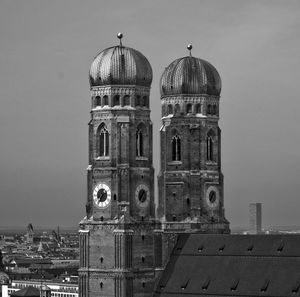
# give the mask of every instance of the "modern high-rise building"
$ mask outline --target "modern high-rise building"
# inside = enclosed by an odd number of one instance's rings
[[[252,234],[260,234],[262,231],[262,204],[260,203],[250,203],[249,206],[249,233]]]

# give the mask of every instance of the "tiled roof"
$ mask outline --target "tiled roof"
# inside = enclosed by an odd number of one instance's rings
[[[180,235],[169,262],[159,282],[155,293],[155,297],[180,296],[259,296],[300,296],[300,236],[294,235],[216,235],[191,234],[189,235]]]
[[[29,287],[26,287],[22,289],[15,292],[11,295],[12,297],[17,296],[35,297],[39,297],[40,296],[40,292],[39,289],[36,288],[31,286],[27,286]]]

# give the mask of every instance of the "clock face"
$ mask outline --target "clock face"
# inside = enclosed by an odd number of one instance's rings
[[[135,197],[137,204],[141,207],[147,207],[149,203],[150,199],[150,195],[149,188],[144,184],[140,184],[136,189],[135,193]]]
[[[206,197],[206,201],[209,207],[214,208],[218,207],[219,203],[219,193],[218,188],[214,186],[210,186],[207,190]]]
[[[109,187],[106,184],[100,183],[94,188],[93,195],[94,204],[100,208],[104,208],[108,206],[111,200],[111,191]]]

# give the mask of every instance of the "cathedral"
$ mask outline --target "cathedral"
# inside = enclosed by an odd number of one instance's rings
[[[122,44],[122,34],[118,33],[119,44],[103,50],[94,59],[91,65],[89,75],[91,95],[91,108],[89,126],[89,163],[87,169],[87,188],[86,215],[79,224],[80,255],[79,282],[80,297],[109,297],[207,295],[224,296],[250,294],[246,289],[240,292],[244,272],[256,270],[250,265],[258,266],[252,260],[258,256],[272,259],[274,246],[284,246],[285,238],[269,240],[256,238],[230,235],[229,222],[225,219],[223,177],[221,166],[221,130],[219,126],[219,110],[221,87],[221,78],[215,67],[207,61],[193,56],[189,44],[187,56],[178,58],[166,67],[160,79],[161,109],[160,150],[160,169],[157,179],[158,189],[157,206],[154,198],[153,131],[150,115],[150,91],[152,80],[152,68],[146,57],[139,51]],[[238,262],[235,270],[231,268],[231,257],[252,256],[249,266],[245,266],[247,261]],[[214,268],[227,289],[214,286]],[[295,251],[298,256],[297,264],[290,264],[299,270],[300,254]],[[272,278],[271,274],[264,284],[267,290]],[[270,270],[276,264],[270,260]],[[285,262],[281,260],[283,276]],[[294,284],[298,279],[289,280]]]

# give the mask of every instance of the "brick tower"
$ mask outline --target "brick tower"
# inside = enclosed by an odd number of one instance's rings
[[[211,64],[204,60],[191,56],[191,45],[189,45],[190,55],[174,61],[167,67],[161,77],[160,84],[162,110],[161,147],[161,169],[158,177],[159,195],[158,215],[161,221],[164,232],[164,249],[166,259],[173,246],[177,233],[185,232],[216,233],[229,233],[229,225],[224,215],[223,190],[223,175],[221,171],[221,131],[218,124],[219,118],[219,103],[221,88],[221,80],[217,71]]]
[[[80,258],[79,281],[80,297],[90,297],[109,296],[114,297],[151,296],[153,291],[154,283],[161,269],[161,234],[155,220],[154,191],[154,170],[152,164],[152,124],[150,119],[149,98],[152,79],[152,69],[147,59],[137,50],[123,46],[121,42],[122,34],[118,34],[120,45],[107,48],[97,55],[92,63],[90,70],[91,100],[91,119],[89,123],[89,165],[87,171],[87,193],[86,216],[80,223]]]

